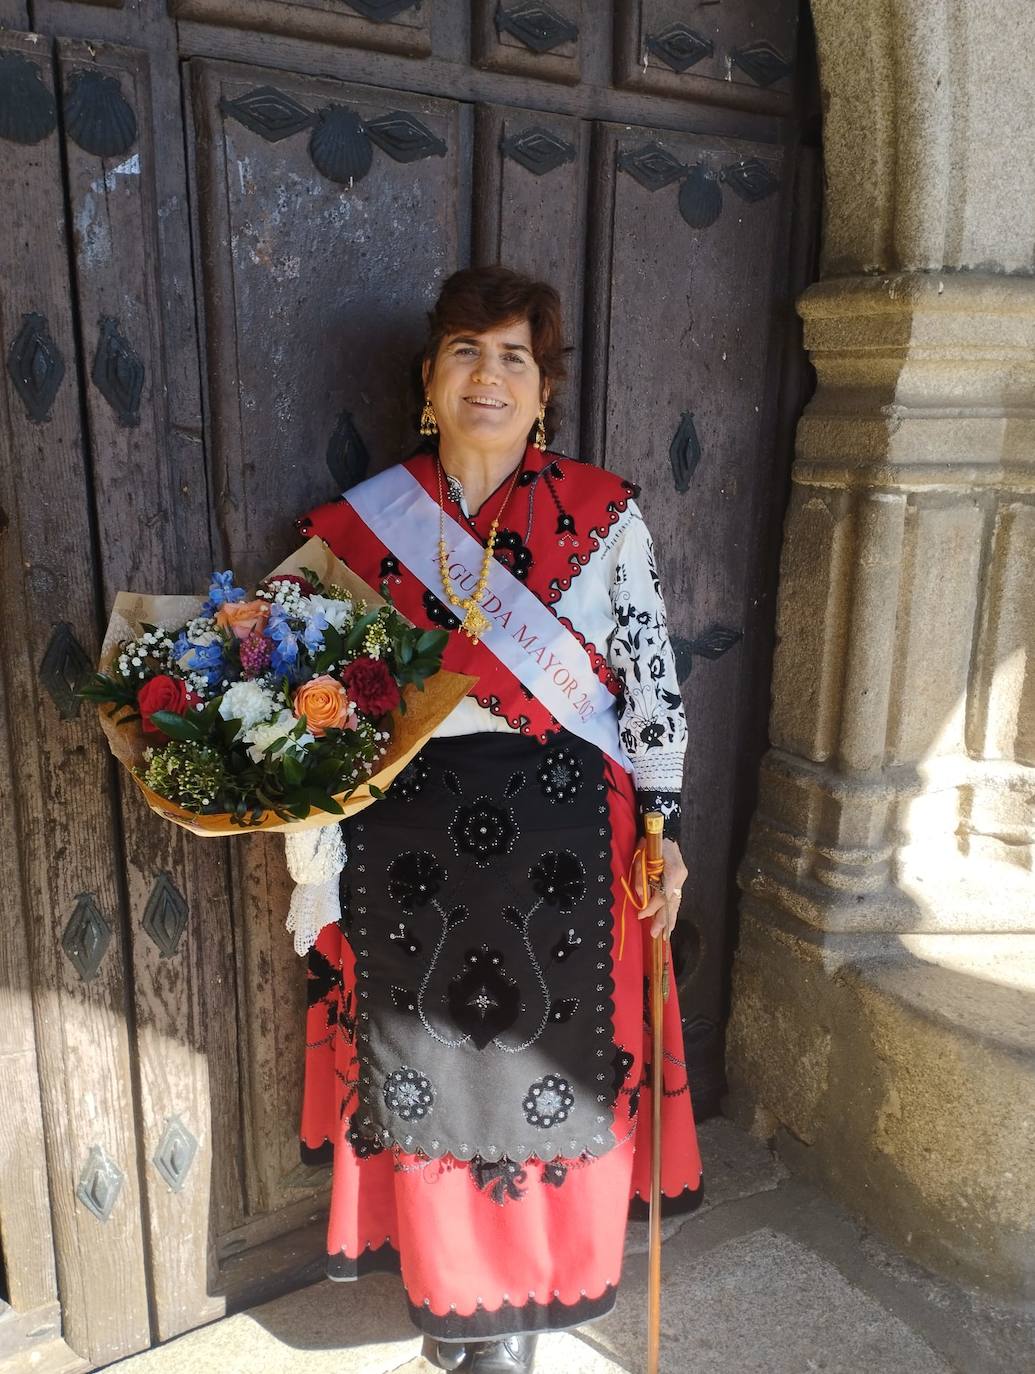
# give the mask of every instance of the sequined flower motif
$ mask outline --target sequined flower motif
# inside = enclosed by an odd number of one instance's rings
[[[421,793],[430,774],[430,767],[421,754],[417,754],[396,776],[390,785],[390,793],[393,800],[409,801]]]
[[[513,846],[517,833],[510,811],[495,805],[487,797],[480,797],[472,804],[458,807],[450,826],[450,834],[458,851],[474,856],[479,867],[485,867],[492,857],[507,853]]]
[[[380,565],[379,574],[382,579],[391,576],[396,576],[400,574],[400,567],[397,558],[388,553],[382,560]]]
[[[493,1202],[501,1207],[508,1198],[517,1201],[525,1195],[526,1172],[519,1163],[503,1157],[498,1161],[485,1161],[476,1156],[471,1161],[469,1166],[471,1175],[478,1188],[486,1192]]]
[[[430,1080],[415,1069],[404,1066],[389,1074],[384,1084],[383,1095],[386,1104],[393,1113],[407,1121],[423,1119],[431,1110],[434,1102],[434,1093]]]
[[[355,1125],[351,1124],[346,1133],[346,1140],[358,1158],[363,1159],[383,1152],[384,1147],[378,1139],[364,1136]]]
[[[560,1075],[548,1074],[531,1084],[522,1105],[526,1119],[530,1124],[543,1129],[548,1129],[563,1122],[567,1119],[574,1104],[575,1098],[570,1083]]]
[[[463,972],[450,981],[447,993],[447,1000],[452,1020],[467,1035],[478,1050],[482,1050],[498,1035],[514,1024],[520,1013],[521,994],[518,984],[507,976],[502,953],[497,949],[471,949],[465,954]]]
[[[445,872],[434,855],[426,851],[406,851],[395,858],[388,868],[388,893],[406,912],[424,906],[439,892],[441,884],[445,879]]]
[[[530,869],[529,876],[534,892],[549,906],[556,906],[562,911],[570,911],[583,895],[585,890],[585,875],[581,864],[575,855],[569,851],[543,853],[538,862]]]
[[[522,581],[526,579],[531,569],[533,560],[531,552],[517,531],[506,529],[499,529],[495,543],[495,557],[509,569],[515,577]],[[504,551],[507,557],[500,557],[500,551]]]
[[[427,618],[435,625],[448,630],[454,630],[460,627],[461,621],[448,607],[445,603],[438,599],[429,589],[424,592],[422,602]]]
[[[538,769],[538,779],[542,793],[550,802],[565,803],[573,801],[578,794],[581,786],[582,772],[581,764],[572,750],[563,745],[554,745],[547,750]]]

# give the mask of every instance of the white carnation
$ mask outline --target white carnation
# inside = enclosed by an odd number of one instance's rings
[[[237,719],[241,721],[242,733],[269,719],[277,709],[273,693],[257,681],[241,681],[231,685],[223,695],[218,708],[223,719]]]
[[[299,723],[293,713],[287,710],[281,710],[274,720],[256,725],[243,734],[243,739],[248,747],[248,753],[254,762],[260,763],[269,749],[288,734]],[[315,738],[309,731],[305,731],[289,747],[294,754],[302,754],[310,744],[315,743]]]
[[[353,602],[329,598],[316,594],[302,599],[301,612],[309,619],[317,611],[321,612],[332,627],[341,632],[350,621],[353,613]]]

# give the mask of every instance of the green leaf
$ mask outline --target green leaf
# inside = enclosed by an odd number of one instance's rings
[[[304,788],[301,793],[310,803],[314,808],[338,815],[344,815],[344,810],[334,797],[315,788]]]
[[[288,754],[281,761],[282,771],[286,781],[291,787],[302,783],[305,776],[305,769],[303,765],[295,756]]]
[[[158,711],[151,714],[150,719],[156,725],[170,738],[181,741],[197,741],[202,737],[193,719],[188,716],[181,716],[173,712],[165,711]]]
[[[368,788],[370,794],[378,800],[383,800],[387,794],[384,791],[373,783],[369,783]]]
[[[351,652],[359,648],[367,629],[377,618],[379,612],[375,609],[363,615],[355,622],[346,639],[344,647],[346,652]]]

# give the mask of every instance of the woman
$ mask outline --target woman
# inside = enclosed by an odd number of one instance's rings
[[[387,577],[395,603],[416,623],[452,630],[443,665],[475,679],[470,692],[379,802],[348,823],[347,899],[341,924],[324,927],[312,952],[302,1156],[315,1163],[334,1151],[328,1274],[343,1280],[382,1268],[400,1272],[426,1356],[443,1369],[531,1371],[536,1333],[585,1323],[611,1310],[618,1284],[629,1201],[649,1195],[650,1103],[645,977],[651,938],[668,937],[686,872],[676,841],[686,728],[649,534],[633,499],[638,488],[618,475],[545,451],[547,409],[564,370],[559,298],[553,288],[497,266],[458,271],[446,281],[432,313],[423,363],[425,444],[412,457],[299,519],[301,532],[318,535],[372,586]],[[667,1197],[692,1206],[701,1175],[675,997],[666,1004],[663,1188]],[[663,892],[649,893],[635,869],[639,815],[656,808],[666,815]]]

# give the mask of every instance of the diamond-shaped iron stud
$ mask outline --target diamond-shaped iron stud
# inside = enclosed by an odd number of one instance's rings
[[[152,1159],[155,1168],[173,1191],[178,1192],[182,1190],[186,1178],[198,1149],[198,1142],[177,1115],[169,1119]]]
[[[144,364],[120,330],[117,320],[103,316],[100,321],[100,332],[91,375],[94,383],[111,406],[121,425],[132,427],[140,424],[139,407],[144,379]]]
[[[418,119],[406,112],[394,111],[369,121],[364,121],[363,128],[371,141],[398,162],[407,163],[435,156],[445,156],[448,150],[446,144]]]
[[[653,193],[685,175],[688,168],[660,144],[655,141],[630,151],[620,152],[618,159],[618,168],[627,172],[642,186]]]
[[[714,54],[714,43],[682,23],[674,23],[656,35],[647,35],[645,45],[649,51],[659,57],[676,72],[682,73],[707,56]]]
[[[72,915],[63,933],[62,946],[66,954],[84,981],[89,981],[96,976],[112,935],[112,928],[97,905],[93,894],[87,892],[78,894]]]
[[[76,1189],[76,1197],[98,1220],[105,1222],[109,1219],[122,1188],[125,1178],[124,1173],[100,1145],[94,1145],[83,1168]]]
[[[285,93],[271,86],[262,86],[251,90],[236,99],[220,98],[219,108],[222,113],[233,118],[269,142],[277,142],[311,126],[316,118],[314,113]]]
[[[156,879],[142,917],[142,927],[157,947],[163,958],[172,956],[176,951],[186,924],[188,912],[186,901],[177,889],[168,873],[161,872]]]
[[[45,422],[50,418],[49,412],[64,375],[65,367],[62,353],[50,334],[46,318],[39,313],[33,312],[23,316],[23,324],[9,349],[7,367],[16,389],[32,421]]]
[[[676,432],[670,445],[670,463],[676,490],[683,493],[689,490],[690,480],[701,458],[701,447],[692,412],[683,412]]]
[[[537,126],[532,126],[508,137],[500,138],[500,151],[537,176],[542,176],[562,165],[576,160],[576,148],[548,129]]]
[[[563,43],[577,41],[578,27],[549,5],[526,0],[505,8],[501,2],[497,10],[495,23],[498,31],[509,33],[535,52],[542,53],[547,52]]]
[[[59,622],[54,628],[40,665],[39,679],[55,703],[61,720],[77,719],[81,702],[75,693],[91,670],[91,663],[76,637],[72,628],[67,622]]]
[[[793,62],[778,52],[772,44],[764,40],[760,40],[754,43],[733,49],[730,55],[732,63],[743,71],[750,79],[763,88],[767,87],[788,76],[793,69]]]

